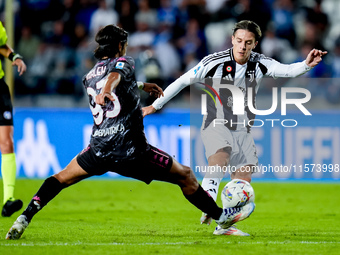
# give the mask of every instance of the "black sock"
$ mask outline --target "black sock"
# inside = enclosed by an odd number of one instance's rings
[[[219,207],[213,199],[207,192],[203,190],[203,188],[199,185],[198,189],[192,194],[190,195],[185,195],[186,199],[195,206],[203,212],[207,214],[214,219],[217,220],[219,219],[223,211],[223,209]]]
[[[55,177],[51,176],[51,177],[47,178],[42,185],[38,191],[32,199],[29,204],[25,210],[22,214],[26,216],[29,222],[30,222],[34,215],[40,210],[51,200],[64,188],[67,186],[65,185],[60,183]]]

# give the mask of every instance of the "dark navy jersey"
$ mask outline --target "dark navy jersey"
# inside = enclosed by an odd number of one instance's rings
[[[128,56],[116,58],[109,58],[98,62],[92,69],[92,70],[83,77],[83,83],[89,97],[89,105],[93,115],[94,121],[90,144],[98,157],[110,157],[119,160],[132,159],[144,152],[148,147],[144,132],[143,119],[140,103],[140,97],[135,77],[134,60]],[[108,76],[112,72],[118,72],[121,76],[121,80],[117,87],[113,90],[112,95],[115,100],[113,101],[108,100],[104,107],[95,103],[95,98],[105,86]]]

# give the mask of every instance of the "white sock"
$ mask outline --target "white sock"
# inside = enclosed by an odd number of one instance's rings
[[[201,185],[204,190],[208,192],[211,197],[216,201],[218,193],[220,183],[221,183],[222,178],[214,178],[204,177]]]

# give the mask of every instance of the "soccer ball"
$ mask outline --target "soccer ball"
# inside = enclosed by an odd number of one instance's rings
[[[233,180],[226,184],[222,191],[221,195],[222,205],[223,203],[223,208],[232,207],[241,207],[248,203],[249,202],[254,202],[255,196],[254,190],[253,189],[251,185],[247,181],[239,179],[233,179]]]

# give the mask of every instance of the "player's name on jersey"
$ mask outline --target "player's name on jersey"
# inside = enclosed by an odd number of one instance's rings
[[[118,133],[119,132],[124,132],[125,130],[125,128],[123,124],[118,124],[118,125],[110,127],[110,128],[99,129],[94,132],[93,137],[101,137]]]
[[[106,66],[99,66],[95,68],[90,71],[86,76],[86,80],[88,80],[94,77],[99,76],[105,73],[106,69]]]

